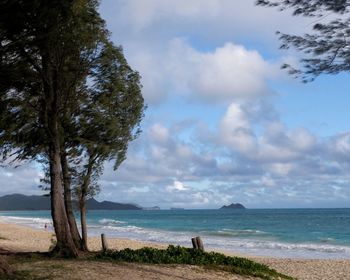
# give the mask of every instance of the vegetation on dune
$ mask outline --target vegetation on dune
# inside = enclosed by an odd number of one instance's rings
[[[237,274],[258,277],[269,280],[276,279],[287,279],[292,280],[294,278],[281,274],[265,265],[255,262],[245,258],[237,257],[230,257],[223,254],[212,252],[206,252],[199,250],[177,246],[170,245],[166,250],[151,248],[147,247],[136,250],[126,249],[118,251],[109,251],[103,252],[94,256],[94,259],[103,260],[138,263],[161,264],[183,264],[204,266],[210,269],[217,269]]]
[[[171,245],[164,250],[146,247],[141,249],[136,250],[126,249],[118,251],[108,251],[97,253],[90,253],[81,258],[68,260],[60,258],[49,258],[47,253],[21,253],[17,255],[8,256],[6,259],[11,266],[11,270],[10,274],[2,274],[0,270],[0,279],[22,280],[59,279],[69,270],[71,270],[72,275],[79,275],[79,269],[76,267],[89,267],[94,269],[98,269],[108,267],[105,264],[101,266],[101,261],[141,264],[174,265],[195,265],[214,272],[221,271],[261,279],[273,280],[277,279],[284,280],[291,280],[296,279],[283,274],[267,266],[242,257],[230,257],[223,254],[212,252],[205,252],[200,250]]]

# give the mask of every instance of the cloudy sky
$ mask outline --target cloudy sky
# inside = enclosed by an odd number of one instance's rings
[[[199,208],[214,208],[233,202],[239,202],[251,208],[320,207],[350,207],[350,113],[349,74],[318,77],[313,83],[303,84],[289,76],[279,67],[285,62],[297,64],[300,55],[292,50],[286,51],[279,50],[279,42],[275,34],[277,30],[288,33],[303,34],[312,27],[314,20],[290,16],[290,12],[279,12],[275,10],[254,6],[254,0],[102,0],[100,11],[117,45],[122,45],[130,65],[141,74],[144,96],[148,107],[142,126],[143,134],[130,145],[127,159],[116,173],[108,163],[101,181],[102,191],[97,199],[137,203],[144,206]],[[41,171],[34,163],[16,168],[0,168],[0,194],[19,192],[29,194],[40,194],[38,187]]]

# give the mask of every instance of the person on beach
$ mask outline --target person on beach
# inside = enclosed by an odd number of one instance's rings
[[[47,230],[47,224],[46,222],[44,226],[45,230]]]

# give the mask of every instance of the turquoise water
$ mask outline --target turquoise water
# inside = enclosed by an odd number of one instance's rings
[[[191,246],[190,238],[200,234],[207,248],[238,252],[257,255],[268,256],[307,258],[350,258],[350,209],[269,209],[259,210],[247,209],[245,210],[171,210],[149,211],[89,211],[88,215],[89,235],[98,235],[103,233],[111,237],[119,237]],[[2,219],[12,222],[43,229],[45,223],[50,224],[50,211],[17,211],[15,212],[0,212]]]

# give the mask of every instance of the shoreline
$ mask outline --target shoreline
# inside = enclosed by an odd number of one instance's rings
[[[227,255],[243,257],[265,264],[278,271],[300,279],[313,279],[317,280],[328,279],[345,279],[350,279],[350,259],[292,259],[284,258],[251,256],[229,252],[221,251],[217,251]],[[6,223],[0,219],[0,248],[17,252],[46,252],[52,244],[53,232],[42,229],[35,229],[22,225]],[[107,238],[108,245],[110,249],[116,249],[120,250],[125,248],[138,249],[146,246],[161,249],[165,249],[169,245],[160,243],[140,241],[128,239],[116,238]],[[94,251],[101,250],[101,242],[100,237],[88,237],[89,250]]]
[[[145,246],[163,249],[170,245],[186,247],[192,247],[191,240],[192,236],[188,235],[188,242],[183,241],[179,242],[170,239],[165,242],[162,240],[153,240],[141,239],[136,236],[125,237],[121,236],[109,235],[108,228],[107,231],[99,232],[98,233],[91,228],[88,232],[89,249],[93,251],[99,250],[99,244],[101,244],[100,235],[103,232],[111,244],[110,249],[122,249],[126,248],[137,249]],[[332,251],[328,252],[320,252],[316,250],[310,258],[312,252],[304,256],[297,253],[293,255],[289,252],[284,254],[279,253],[277,254],[271,254],[272,250],[271,249],[268,253],[265,248],[259,249],[255,249],[251,252],[238,249],[238,250],[230,248],[225,249],[220,246],[217,247],[206,243],[205,236],[201,236],[203,240],[205,248],[209,251],[219,252],[231,256],[237,256],[258,259],[271,259],[302,260],[341,260],[350,260],[349,252],[344,256],[334,256]],[[6,219],[8,216],[0,216],[0,225],[4,224],[22,227],[34,230],[35,231],[44,232],[54,234],[52,222],[49,218],[14,217],[10,216],[12,218],[21,220],[22,219],[37,220],[34,225],[32,222],[28,223],[18,222]],[[289,247],[288,243],[280,243]],[[306,246],[311,246],[315,244],[306,244]],[[48,227],[44,228],[47,223]],[[1,232],[0,234],[0,241],[1,239]]]
[[[316,259],[321,260],[346,260],[350,259],[350,246],[325,242],[321,243],[303,242],[296,242],[292,243],[271,239],[265,239],[259,240],[259,238],[246,239],[234,238],[226,241],[219,236],[215,236],[197,233],[189,231],[180,232],[176,231],[173,232],[160,229],[147,228],[131,225],[123,221],[116,220],[113,218],[101,218],[97,224],[88,225],[88,233],[92,240],[99,240],[102,232],[114,243],[113,239],[122,240],[128,240],[155,247],[167,247],[169,244],[187,247],[192,247],[191,238],[199,234],[202,238],[205,248],[209,251],[221,252],[228,255],[238,255],[244,257],[285,259],[306,260]],[[48,225],[47,231],[51,230],[53,233],[53,228],[51,218],[44,216],[6,216],[0,216],[0,222],[5,223],[23,226],[36,230],[44,230],[44,224]],[[96,249],[95,244],[92,248]]]

